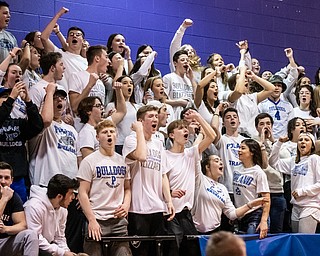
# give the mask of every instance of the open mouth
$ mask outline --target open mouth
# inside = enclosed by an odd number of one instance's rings
[[[184,67],[183,65],[184,69],[188,70],[186,69],[188,69],[188,65],[184,65]]]
[[[235,125],[237,123],[235,121],[231,121],[230,123],[231,125]]]
[[[58,104],[57,107],[58,109],[62,109],[63,105],[62,107],[62,104]]]
[[[222,171],[223,171],[223,167],[219,167],[219,170]]]
[[[132,89],[130,88],[128,88],[128,93],[131,93]]]
[[[109,143],[113,142],[112,141],[112,138],[108,138],[107,141]]]
[[[75,39],[73,39],[72,42],[73,44],[77,44],[79,42]]]
[[[214,92],[214,96],[218,96],[218,92]]]
[[[264,132],[266,136],[267,134],[268,136],[268,131],[267,130]]]
[[[156,124],[152,124],[152,128],[156,129],[155,128],[158,126]]]
[[[184,134],[184,138],[188,139],[186,138],[188,138],[188,134]]]

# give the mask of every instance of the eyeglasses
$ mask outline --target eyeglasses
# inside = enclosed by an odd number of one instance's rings
[[[74,33],[76,32],[71,32],[70,31],[69,36],[73,37],[74,36],[79,37],[84,35],[80,32]]]
[[[94,107],[102,109],[105,107],[101,104],[96,104],[91,107]]]
[[[310,95],[311,94],[308,90],[307,92],[300,91],[299,94],[302,95]]]

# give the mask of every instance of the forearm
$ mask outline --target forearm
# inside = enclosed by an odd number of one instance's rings
[[[170,187],[168,178],[166,174],[163,174],[162,177],[162,191],[164,199],[166,203],[172,203],[172,199],[170,191]]]
[[[194,98],[194,103],[197,108],[199,108],[201,104],[203,97],[204,92],[202,88],[201,89],[199,85],[198,85],[195,91]]]
[[[134,157],[134,159],[141,161],[146,161],[147,157],[147,148],[145,139],[144,135],[143,130],[139,130],[137,131],[136,132],[137,142],[137,146],[134,152],[133,151]]]
[[[263,205],[263,210],[262,214],[261,221],[262,222],[268,223],[267,222],[269,216],[270,208],[270,193],[263,193],[262,196],[266,199],[264,204]]]
[[[68,45],[64,36],[61,32],[62,31],[59,31],[55,33],[58,38],[60,43],[61,43],[62,48],[65,50],[67,50],[68,46]]]
[[[248,203],[244,205],[237,208],[236,207],[236,212],[237,218],[243,217],[248,211],[252,209],[252,206],[251,209],[248,205]]]
[[[77,109],[81,101],[82,100],[87,97],[89,96],[91,90],[94,85],[93,85],[89,82],[85,88],[83,89],[81,93],[73,92],[69,92],[69,96],[71,108],[74,113],[77,113]]]
[[[125,115],[127,111],[125,99],[122,92],[122,89],[115,89],[116,96],[117,102],[117,109],[116,107],[117,112],[122,113],[124,115]]]
[[[275,90],[275,86],[271,83],[270,82],[255,75],[255,77],[254,81],[255,81],[261,85],[264,89],[266,91],[271,91],[271,92]]]
[[[81,207],[82,210],[86,217],[89,222],[96,220],[96,219],[93,212],[91,207],[90,204],[88,193],[84,191],[83,192],[80,186],[79,190],[78,199],[80,203]]]
[[[27,226],[25,222],[20,222],[22,223],[15,224],[11,226],[6,226],[5,231],[6,231],[5,233],[11,236],[11,235],[15,235],[24,230],[28,227]]]
[[[20,62],[18,63],[20,64],[18,64],[22,71],[22,74],[24,74],[30,63],[31,57],[30,51],[30,47],[29,43],[26,43],[25,47],[24,47]]]

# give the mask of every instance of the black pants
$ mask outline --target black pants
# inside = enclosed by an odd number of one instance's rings
[[[165,231],[163,213],[141,214],[129,213],[128,218],[129,225],[128,226],[128,232],[130,236],[136,235],[141,236],[154,236],[167,235]],[[156,255],[157,246],[155,242],[144,241],[142,242],[136,241],[130,243],[132,254],[135,256],[152,256]]]
[[[187,209],[175,214],[174,220],[165,222],[168,235],[176,235],[176,241],[171,241],[167,243],[165,250],[165,254],[170,256],[174,256],[178,255],[183,256],[200,256],[200,248],[198,243],[198,239],[190,240],[186,241],[185,235],[199,235],[194,225],[192,217],[190,211]]]

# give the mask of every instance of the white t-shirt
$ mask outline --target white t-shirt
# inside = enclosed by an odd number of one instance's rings
[[[97,150],[82,160],[77,177],[91,183],[91,188],[89,194],[89,199],[91,208],[97,220],[107,220],[114,217],[114,211],[123,203],[124,195],[124,181],[130,179],[129,169],[125,163],[124,158],[120,155],[116,153],[112,156],[103,155],[99,150]]]
[[[26,69],[25,73],[24,73],[22,78],[23,82],[25,82],[27,85],[29,90],[32,86],[33,86],[42,79],[41,78],[34,70],[32,70]]]
[[[180,198],[172,198],[172,200],[176,213],[180,212],[186,207],[190,210],[193,206],[194,198],[195,184],[195,180],[196,164],[200,159],[198,146],[194,146],[189,148],[184,149],[184,153],[174,153],[167,150],[165,155],[167,167],[168,167],[167,172],[168,177],[171,191],[179,189],[186,191],[185,195]]]
[[[132,104],[131,102],[126,101],[126,105],[127,111],[126,115],[123,117],[122,121],[117,124],[117,140],[116,145],[123,145],[126,137],[132,132],[131,128],[131,124],[137,120],[136,114],[141,105],[136,104]],[[107,113],[111,110],[115,109],[115,105],[114,102],[111,102],[107,105],[106,109],[106,113]]]
[[[77,149],[76,147],[78,134],[73,127],[63,122],[52,121],[52,124],[48,127],[39,135],[29,141],[30,151],[30,177],[32,185],[38,185],[47,186],[50,178],[59,173],[63,174],[71,178],[75,178],[78,170],[77,163]]]
[[[27,114],[26,105],[25,103],[19,95],[14,102],[13,108],[10,114],[10,117],[15,119],[18,118],[26,119],[27,118]]]
[[[235,208],[231,200],[228,192],[225,186],[217,182],[206,176],[200,171],[196,174],[195,191],[195,200],[194,205],[192,209],[192,214],[194,223],[198,231],[204,233],[211,231],[215,229],[220,226],[221,222],[221,217],[222,211],[229,219],[233,220],[237,218]]]
[[[162,192],[162,175],[167,171],[164,162],[164,148],[160,140],[153,139],[146,141],[147,147],[147,160],[143,162],[127,158],[128,155],[136,149],[137,145],[136,133],[132,132],[125,140],[123,150],[123,156],[125,157],[126,161],[130,168],[132,194],[131,205],[129,211],[130,212],[141,214],[148,214],[152,213],[165,212],[167,211]]]
[[[243,136],[239,135],[236,137],[229,136],[225,134],[221,137],[221,138],[216,145],[217,150],[218,150],[220,158],[221,158],[224,164],[224,173],[222,177],[220,178],[220,182],[226,187],[229,193],[233,193],[233,174],[234,168],[240,165],[241,165],[241,161],[239,159],[238,153],[240,146],[241,142],[245,139]]]
[[[46,93],[45,89],[48,85],[50,83],[42,79],[40,81],[30,88],[29,95],[34,104],[37,105],[37,106],[39,110],[42,109],[43,103],[44,105],[44,100]]]
[[[270,165],[274,166],[274,168],[286,174],[291,174],[291,191],[297,190],[299,196],[296,200],[293,196],[291,199],[291,203],[300,207],[315,208],[320,209],[320,156],[313,154],[309,156],[305,156],[301,158],[299,163],[295,163],[295,157],[288,158],[284,159],[279,159],[279,151],[282,143],[278,141],[274,144],[274,149],[271,154],[269,159]],[[311,215],[308,209],[301,212],[300,218],[305,217]]]
[[[84,89],[87,85],[89,81],[90,77],[90,73],[85,70],[81,70],[83,71],[78,71],[71,74],[70,75],[68,79],[69,91],[75,92],[76,93],[81,94]],[[105,87],[103,83],[100,79],[98,79],[95,84],[90,91],[89,95],[87,96],[95,96],[99,97],[103,105],[104,105],[105,101]]]
[[[287,135],[287,127],[288,121],[292,119],[294,117],[293,112],[293,108],[291,104],[287,101],[284,100],[280,98],[279,102],[274,102],[268,98],[260,103],[258,106],[260,114],[261,113],[267,113],[272,116],[274,122],[273,127],[273,134],[275,138],[279,138],[279,137]]]
[[[239,128],[239,132],[244,133],[250,136],[255,136],[259,135],[255,127],[255,118],[259,113],[257,97],[257,93],[253,93],[251,94],[245,94],[243,95],[237,100],[233,103],[231,103],[231,107],[232,106],[238,110],[238,114],[240,122]]]
[[[77,140],[79,152],[78,155],[78,156],[82,156],[81,151],[82,148],[90,148],[94,150],[94,151],[98,150],[99,146],[99,143],[96,137],[96,132],[95,127],[87,123],[86,123],[80,131],[78,137],[78,142]]]
[[[69,86],[68,85],[68,80],[72,73],[79,71],[86,70],[88,66],[87,60],[80,55],[81,54],[76,54],[68,52],[69,51],[64,51],[54,46],[54,52],[58,52],[62,54],[62,58],[65,69],[62,80],[59,81],[59,85],[60,84],[68,91]]]
[[[169,99],[172,100],[182,99],[186,99],[190,101],[193,99],[193,89],[191,81],[185,75],[183,78],[178,75],[174,72],[164,75],[163,79],[165,92]],[[180,112],[181,112],[183,108],[181,107],[174,107],[174,110],[176,115],[176,119],[180,119]]]
[[[244,168],[242,165],[235,169],[234,174],[233,184],[234,194],[235,206],[238,207],[244,205],[250,201],[256,199],[260,193],[270,193],[266,174],[261,168],[260,166],[256,165],[249,168]],[[246,213],[251,212],[261,207],[255,207]]]

